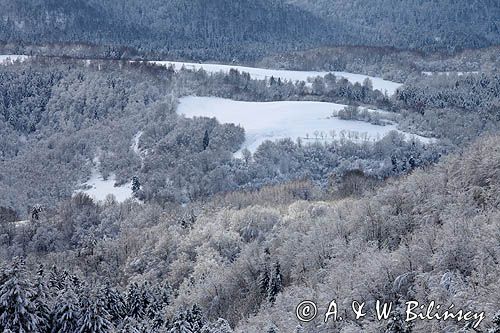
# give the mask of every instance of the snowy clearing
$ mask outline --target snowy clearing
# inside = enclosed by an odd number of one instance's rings
[[[0,55],[0,64],[4,65],[7,64],[11,64],[15,61],[23,61],[27,59],[28,57],[29,56],[21,55]]]
[[[300,138],[305,142],[325,142],[343,138],[354,141],[376,141],[393,130],[403,133],[397,129],[395,124],[383,126],[374,125],[366,122],[349,120],[342,120],[332,116],[333,112],[343,109],[345,105],[331,103],[302,101],[258,102],[245,102],[213,97],[182,97],[177,112],[190,118],[198,116],[215,117],[222,123],[232,123],[242,126],[245,130],[246,138],[242,148],[247,148],[253,153],[260,144],[267,140],[275,140],[287,138],[294,140]],[[428,142],[430,139],[404,133],[408,138],[415,137],[424,142]]]
[[[104,201],[109,194],[113,195],[118,202],[123,202],[128,199],[132,197],[132,186],[131,182],[121,186],[115,187],[115,177],[112,173],[107,180],[104,180],[101,174],[97,170],[93,170],[91,178],[84,184],[84,187],[89,187],[88,189],[81,191],[87,194],[95,200],[98,201]]]
[[[116,182],[115,175],[111,173],[108,178],[105,180],[102,176],[98,170],[100,162],[98,156],[93,160],[94,165],[90,179],[81,186],[85,189],[83,190],[78,190],[74,193],[82,192],[87,194],[95,200],[98,201],[104,201],[108,195],[113,195],[117,202],[123,202],[128,199],[133,197],[132,186],[131,182],[121,186],[115,186]]]
[[[373,88],[385,92],[389,95],[394,94],[398,88],[402,86],[402,84],[375,77],[359,74],[355,74],[346,72],[306,71],[280,70],[249,67],[232,65],[210,64],[203,64],[183,62],[163,61],[150,61],[150,63],[165,66],[173,65],[176,70],[181,69],[183,65],[186,69],[194,70],[198,70],[202,68],[209,73],[223,72],[228,73],[230,69],[236,69],[240,71],[249,73],[252,78],[257,79],[264,79],[273,77],[291,81],[303,81],[307,82],[309,78],[320,76],[324,76],[331,72],[338,77],[342,77],[353,83],[358,83],[362,84],[365,79],[368,78],[372,81]]]

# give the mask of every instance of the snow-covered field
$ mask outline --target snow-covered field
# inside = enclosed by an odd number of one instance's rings
[[[181,69],[183,65],[186,69],[195,70],[202,68],[206,71],[211,73],[218,72],[222,72],[226,73],[233,68],[243,72],[248,72],[253,79],[264,79],[272,77],[283,79],[281,80],[302,81],[307,82],[308,78],[327,75],[328,73],[332,73],[339,77],[345,78],[352,83],[358,83],[362,84],[365,79],[368,78],[372,81],[373,88],[385,92],[389,95],[394,94],[397,89],[403,84],[361,74],[356,74],[345,72],[296,71],[290,70],[267,69],[232,65],[210,64],[203,64],[183,62],[163,61],[150,61],[150,62],[158,65],[167,66],[173,65],[176,70]]]
[[[22,61],[26,60],[28,57],[29,56],[21,55],[0,55],[0,64],[8,64],[13,62],[17,60]]]
[[[212,97],[182,97],[177,112],[190,118],[197,116],[215,117],[222,123],[233,123],[241,126],[245,129],[246,139],[243,147],[254,152],[260,144],[267,140],[276,140],[286,138],[294,140],[300,138],[305,142],[323,141],[323,142],[344,138],[355,141],[361,141],[366,140],[375,141],[394,130],[398,131],[395,124],[380,126],[360,121],[342,120],[332,116],[333,112],[343,109],[345,105],[330,103],[302,101],[256,102],[244,102]],[[416,137],[427,142],[428,138]],[[404,134],[409,138],[414,135]]]
[[[97,170],[93,170],[91,178],[83,185],[90,188],[82,191],[97,201],[101,201],[105,200],[108,195],[113,195],[118,202],[123,202],[128,199],[132,197],[132,187],[131,183],[116,187],[115,184],[115,175],[110,175],[108,179],[104,180],[101,174]]]
[[[102,177],[101,173],[98,171],[100,162],[98,157],[96,157],[93,162],[95,167],[92,170],[91,178],[86,182],[83,185],[84,190],[78,190],[74,193],[81,192],[85,193],[97,201],[104,201],[108,195],[113,195],[117,202],[123,202],[133,196],[132,189],[132,183],[130,182],[124,185],[120,186],[115,186],[116,182],[115,175],[111,174],[106,180]]]

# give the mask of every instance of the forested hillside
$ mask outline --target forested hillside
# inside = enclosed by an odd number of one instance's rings
[[[48,332],[55,327],[64,332],[178,332],[229,333],[234,331],[243,333],[272,332],[295,332],[316,333],[326,330],[336,332],[413,332],[472,331],[468,322],[425,320],[405,323],[402,307],[407,300],[435,301],[447,308],[451,303],[459,310],[485,311],[485,318],[480,324],[481,331],[496,332],[500,329],[499,240],[500,157],[498,136],[481,138],[471,147],[433,167],[389,183],[375,192],[369,191],[359,198],[329,199],[309,182],[295,182],[256,191],[228,193],[201,204],[163,208],[158,206],[130,201],[120,205],[111,200],[97,204],[86,195],[78,195],[61,203],[56,210],[44,214],[39,220],[20,225],[0,223],[0,256],[8,262],[0,266],[0,328],[4,331]],[[299,323],[294,315],[294,307],[303,299],[312,299],[324,310],[332,299],[348,310],[353,299],[367,302],[367,317],[356,321],[351,312],[346,311],[344,321],[324,323],[320,318],[310,323]],[[375,321],[369,309],[378,298],[394,304],[394,319]]]
[[[2,9],[0,24],[0,41],[29,44],[60,43],[82,43],[115,47],[130,47],[143,54],[158,54],[197,59],[216,58],[220,60],[233,60],[233,58],[256,58],[270,51],[278,52],[283,50],[315,46],[325,43],[329,43],[335,29],[335,42],[342,43],[346,41],[346,31],[341,26],[327,25],[322,20],[309,13],[277,1],[252,0],[238,1],[219,0],[215,1],[189,0],[162,1],[156,0],[147,2],[135,0],[117,1],[113,0],[99,1],[63,1],[59,0],[43,1],[32,0],[26,1],[15,1],[1,0],[0,5]]]
[[[0,333],[500,333],[500,0],[0,0]],[[316,318],[302,318],[314,313],[297,305],[306,300],[315,302]],[[377,302],[391,304],[386,318],[378,318]],[[408,302],[419,302],[412,312],[417,320],[409,320]],[[364,316],[356,312],[354,301],[363,305]]]
[[[340,176],[347,172],[360,169],[370,177],[379,179],[408,172],[417,167],[433,163],[450,148],[445,145],[426,145],[414,140],[406,140],[402,134],[392,133],[378,142],[349,140],[346,133],[338,133],[338,138],[327,144],[304,144],[294,138],[264,143],[253,155],[244,151],[245,159],[237,159],[232,154],[239,150],[244,139],[244,129],[232,124],[220,124],[216,119],[200,118],[188,119],[176,114],[178,99],[186,95],[216,96],[253,101],[294,100],[317,100],[387,106],[394,103],[368,85],[353,84],[330,75],[325,79],[317,79],[310,89],[302,82],[276,82],[269,88],[266,80],[251,80],[247,74],[237,72],[209,74],[203,71],[174,71],[170,68],[108,61],[91,64],[69,60],[62,64],[55,60],[42,59],[0,68],[0,134],[0,172],[6,176],[0,177],[0,206],[13,208],[23,219],[35,205],[54,207],[59,200],[70,197],[76,189],[88,180],[94,169],[105,177],[116,176],[118,186],[135,179],[140,188],[135,195],[142,200],[163,205],[171,202],[186,203],[209,197],[217,193],[244,188],[257,188],[261,186],[290,180],[307,178],[326,185],[332,175]],[[132,146],[137,132],[142,133],[135,152]],[[362,118],[362,114],[349,112],[344,118]],[[482,132],[484,128],[473,128],[472,133]],[[381,120],[367,118],[362,120],[376,122]]]
[[[477,0],[473,1],[463,0],[458,1],[454,0],[376,0],[372,1],[356,0],[287,0],[288,3],[295,4],[325,18],[331,22],[335,22],[357,33],[356,45],[385,45],[422,51],[441,50],[453,51],[457,49],[481,47],[498,44],[500,40],[500,3],[495,0]]]
[[[333,1],[311,0],[268,1],[260,0],[231,1],[227,0],[205,1],[200,0],[148,1],[129,0],[79,1],[1,0],[0,5],[0,43],[21,51],[34,50],[40,53],[49,54],[53,52],[46,44],[56,44],[68,53],[84,56],[93,53],[87,48],[100,48],[99,57],[127,57],[136,56],[190,58],[195,60],[244,61],[255,61],[267,55],[314,47],[329,46],[366,46],[389,47],[406,50],[452,52],[466,48],[479,48],[498,44],[500,40],[500,6],[496,0],[458,1],[379,0],[370,2],[337,0]]]

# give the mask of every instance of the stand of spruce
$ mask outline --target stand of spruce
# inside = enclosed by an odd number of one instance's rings
[[[169,317],[166,312],[171,298],[172,291],[168,284],[162,285],[150,285],[147,281],[141,284],[131,283],[126,291],[120,291],[104,283],[91,286],[76,276],[60,270],[55,266],[47,270],[41,265],[36,276],[30,276],[23,260],[17,259],[10,266],[0,268],[0,331],[22,333],[36,332],[43,333],[92,333],[117,332],[138,333],[155,332],[178,333],[231,333],[232,329],[226,320],[221,318],[211,323],[205,317],[200,307],[195,304],[188,308],[178,310],[174,316]]]

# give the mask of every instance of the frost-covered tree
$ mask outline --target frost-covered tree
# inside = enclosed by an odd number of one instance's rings
[[[78,298],[71,289],[67,289],[59,296],[55,299],[52,315],[52,325],[51,332],[56,333],[54,332],[67,333],[76,332],[80,316],[80,312]]]
[[[196,332],[193,327],[191,322],[189,321],[188,314],[186,311],[181,311],[177,312],[172,321],[171,328],[170,326],[169,333],[192,333]]]
[[[233,331],[230,326],[228,322],[225,319],[219,318],[216,322],[212,323],[208,323],[202,328],[201,333],[232,333]]]
[[[43,330],[43,322],[42,318],[37,312],[37,305],[34,300],[36,297],[36,289],[30,281],[25,268],[24,264],[21,260],[17,259],[8,268],[3,267],[0,272],[0,328],[4,331],[10,330],[14,332],[24,333],[33,332],[38,332]]]
[[[144,317],[146,309],[146,302],[144,297],[144,293],[142,289],[138,284],[134,282],[129,287],[127,291],[126,300],[126,312],[127,316],[138,319],[140,319]]]
[[[77,322],[76,332],[81,333],[102,333],[109,332],[113,326],[109,319],[110,316],[101,297],[96,295],[92,295],[89,291],[87,296],[80,300],[81,302],[80,308],[81,313],[79,318]]]

